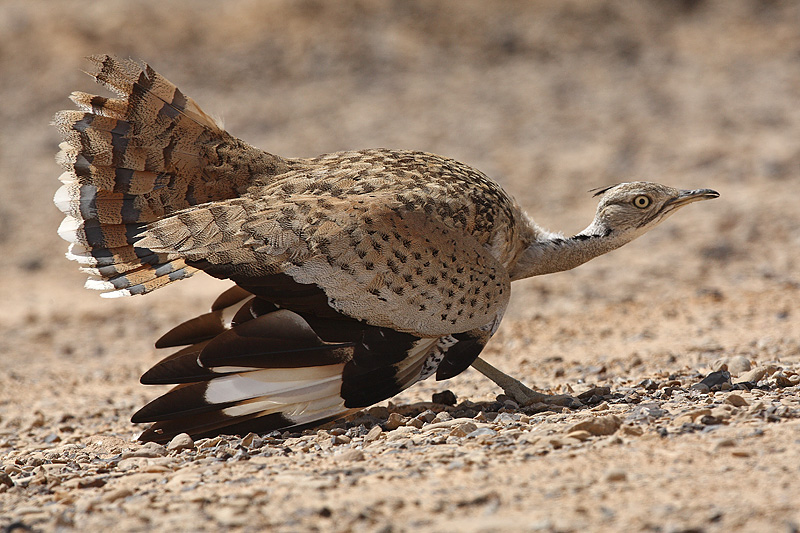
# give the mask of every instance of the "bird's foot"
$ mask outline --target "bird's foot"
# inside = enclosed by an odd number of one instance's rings
[[[521,406],[529,406],[536,403],[544,403],[550,405],[554,405],[568,407],[578,407],[583,404],[578,399],[570,395],[561,394],[557,395],[551,395],[532,390],[518,380],[506,374],[488,363],[479,357],[472,364],[473,369],[474,368],[503,389],[505,395]]]

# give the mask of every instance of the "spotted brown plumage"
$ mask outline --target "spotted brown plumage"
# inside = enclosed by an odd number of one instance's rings
[[[311,158],[285,158],[262,151],[230,135],[183,93],[148,66],[108,56],[92,56],[94,80],[119,95],[113,99],[76,92],[71,95],[79,110],[58,112],[53,121],[64,139],[58,159],[64,171],[54,202],[66,215],[58,233],[71,243],[67,255],[91,276],[85,286],[105,291],[105,296],[141,295],[201,271],[237,284],[216,301],[210,312],[177,326],[157,341],[157,347],[184,347],[146,372],[142,382],[178,385],[134,414],[134,422],[154,422],[141,439],[165,441],[181,431],[197,435],[306,427],[334,419],[387,398],[430,375],[446,380],[472,365],[500,323],[509,299],[511,280],[571,268],[634,239],[686,203],[716,196],[711,190],[683,191],[652,183],[625,183],[603,190],[596,218],[586,230],[570,238],[537,227],[501,187],[479,171],[455,160],[423,152],[377,149],[333,153]]]

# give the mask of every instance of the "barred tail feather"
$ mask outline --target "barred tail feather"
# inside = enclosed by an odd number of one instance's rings
[[[231,136],[193,101],[149,66],[104,55],[88,57],[95,67],[89,73],[97,82],[116,93],[120,98],[108,98],[75,91],[70,97],[79,110],[59,111],[52,120],[63,138],[57,160],[64,170],[60,177],[62,185],[55,194],[54,203],[66,215],[58,233],[71,244],[66,257],[77,261],[85,271],[95,277],[86,287],[112,291],[111,296],[146,293],[176,280],[190,276],[196,269],[188,266],[178,255],[158,253],[136,244],[147,226],[177,211],[207,202],[233,198],[245,193],[253,181],[279,173],[286,164],[281,158],[258,150]]]

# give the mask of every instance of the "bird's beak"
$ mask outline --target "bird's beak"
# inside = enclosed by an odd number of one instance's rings
[[[710,189],[699,189],[695,190],[680,190],[678,195],[665,203],[664,207],[668,206],[670,210],[698,201],[716,198],[720,196],[717,191]]]

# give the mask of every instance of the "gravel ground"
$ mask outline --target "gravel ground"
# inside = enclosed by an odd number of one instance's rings
[[[791,1],[697,0],[484,2],[476,1],[331,2],[245,1],[116,2],[9,0],[0,5],[0,293],[0,526],[8,531],[584,531],[798,531],[800,527],[800,208],[800,4]],[[542,391],[569,396],[562,405],[516,405],[473,369],[447,382],[426,381],[383,404],[321,429],[294,434],[242,435],[195,441],[179,437],[168,446],[137,444],[130,414],[165,389],[138,385],[138,376],[161,357],[151,342],[172,325],[203,310],[226,283],[198,276],[142,298],[108,301],[82,289],[83,275],[62,256],[66,246],[55,234],[61,215],[51,204],[59,170],[53,161],[58,135],[46,123],[72,90],[99,90],[81,72],[83,55],[105,52],[145,59],[246,141],[281,155],[306,156],[336,150],[382,146],[426,150],[466,161],[500,181],[540,224],[571,233],[590,222],[595,202],[586,190],[624,180],[646,179],[686,188],[711,187],[722,193],[720,199],[691,206],[645,237],[575,270],[516,283],[511,309],[483,357]]]

